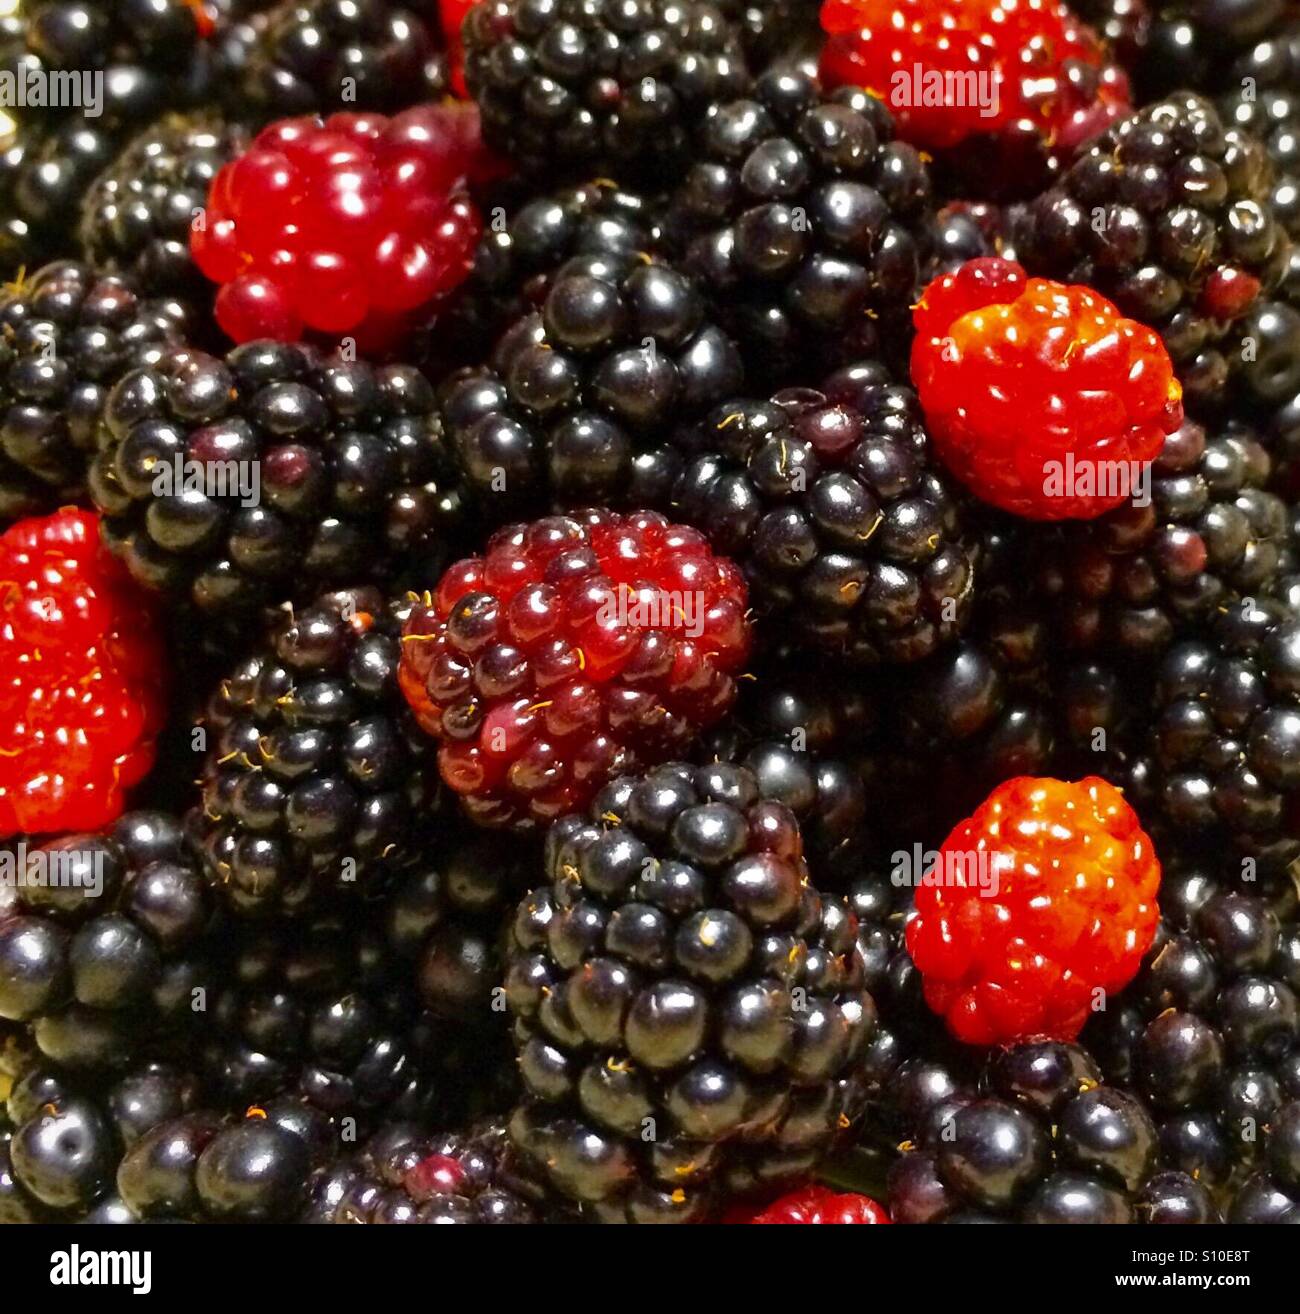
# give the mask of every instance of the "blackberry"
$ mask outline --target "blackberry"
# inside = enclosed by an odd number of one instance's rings
[[[825,890],[845,891],[866,866],[872,842],[872,803],[860,772],[860,760],[872,751],[879,715],[874,698],[859,688],[830,693],[835,681],[828,670],[796,675],[780,666],[755,672],[755,679],[742,683],[740,704],[727,722],[704,737],[700,758],[703,762],[738,762],[752,772],[763,796],[786,805],[799,820],[810,865],[820,886]]]
[[[1256,44],[1269,40],[1280,30],[1287,11],[1285,0],[1162,0],[1151,4],[1145,30],[1138,28],[1137,50],[1125,50],[1142,102],[1185,88],[1209,92],[1221,87],[1229,69]],[[1119,8],[1118,0],[1100,0],[1105,6]]]
[[[958,1091],[930,1101],[922,1119],[919,1142],[899,1159],[890,1173],[890,1207],[893,1220],[913,1223],[1012,1221],[1035,1223],[1119,1223],[1159,1221],[1218,1222],[1218,1212],[1207,1190],[1189,1174],[1157,1173],[1158,1145],[1155,1127],[1142,1102],[1127,1092],[1104,1084],[1093,1058],[1078,1045],[1033,1040],[1004,1051],[991,1060],[979,1091]]]
[[[1152,467],[1150,496],[1141,504],[1134,500],[1095,520],[1064,524],[1046,541],[1043,560],[1035,571],[1037,585],[1053,603],[1065,642],[1075,649],[1119,649],[1138,656],[1157,654],[1188,629],[1204,623],[1222,609],[1273,586],[1289,556],[1290,525],[1285,501],[1267,490],[1274,464],[1255,430],[1236,420],[1206,428],[1190,419],[1166,438],[1163,450]]]
[[[1267,1132],[1266,1151],[1261,1170],[1246,1180],[1235,1194],[1228,1216],[1228,1222],[1252,1224],[1300,1222],[1300,1160],[1297,1156],[1300,1145],[1300,1100],[1291,1099],[1278,1110]]]
[[[930,181],[927,167],[914,147],[892,139],[893,123],[883,103],[854,88],[823,96],[816,81],[800,73],[772,71],[757,80],[751,98],[713,105],[704,121],[696,157],[673,196],[667,227],[686,252],[685,269],[700,279],[727,313],[723,323],[735,333],[764,378],[806,376],[807,361],[821,359],[830,367],[906,347],[910,339],[910,308],[919,275],[930,208]]]
[[[453,374],[441,389],[441,411],[447,435],[479,512],[491,522],[586,506],[660,508],[667,505],[681,463],[666,436],[675,424],[692,420],[741,385],[739,354],[729,337],[707,320],[705,303],[693,282],[670,266],[619,252],[574,257],[556,273],[541,309],[519,319],[501,338],[486,369],[473,367]]]
[[[202,876],[187,851],[181,824],[166,814],[144,811],[125,814],[106,835],[71,835],[14,855],[16,887],[12,907],[0,912],[0,1015],[29,1024],[36,1043],[46,1058],[73,1068],[114,1069],[159,1038],[174,1042],[195,1024],[190,991],[210,985],[202,941],[213,911]]]
[[[890,383],[887,373],[875,362],[846,370],[828,380],[824,391],[790,387],[766,401],[729,400],[677,439],[690,461],[679,482],[676,500],[681,513],[745,570],[757,610],[789,624],[793,641],[856,664],[913,661],[930,654],[961,631],[975,585],[974,553],[963,539],[957,497],[931,459],[918,402],[910,388]]]
[[[1300,28],[1298,24],[1288,50],[1282,51],[1263,45],[1254,52],[1258,56],[1245,66],[1250,70],[1242,75],[1251,89],[1249,99],[1241,85],[1218,99],[1218,107],[1224,122],[1252,134],[1264,144],[1276,172],[1271,204],[1275,215],[1293,239],[1300,239],[1300,94],[1295,90],[1300,81]]]
[[[0,198],[6,218],[0,238],[0,268],[9,273],[24,264],[38,263],[69,248],[80,199],[97,174],[108,165],[129,134],[165,110],[194,104],[213,93],[213,46],[206,40],[208,24],[197,5],[181,0],[39,0],[24,6],[23,21],[8,28],[0,52],[0,67],[23,80],[60,73],[102,75],[102,88],[92,89],[88,103],[100,111],[91,118],[79,104],[20,109],[4,116],[8,127],[0,163]]]
[[[718,0],[718,7],[725,18],[735,26],[751,67],[757,72],[774,63],[808,57],[814,66],[822,38],[818,17],[818,0]]]
[[[1158,1125],[1162,1159],[1170,1167],[1191,1174],[1215,1192],[1234,1191],[1247,1171],[1265,1166],[1265,1134],[1287,1102],[1300,1095],[1300,1020],[1296,893],[1289,880],[1255,871],[1254,865],[1215,849],[1193,854],[1174,848],[1161,887],[1162,922],[1142,971],[1115,1008],[1090,1022],[1090,1035],[1110,1077],[1130,1084],[1150,1105]]]
[[[1263,144],[1236,127],[1224,127],[1211,102],[1187,92],[1145,108],[1102,133],[1056,185],[1020,211],[1014,231],[1017,252],[1030,272],[1092,286],[1114,301],[1124,313],[1160,331],[1190,403],[1221,402],[1231,377],[1233,352],[1223,344],[1233,321],[1279,285],[1287,267],[1289,241],[1270,204],[1274,172]]]
[[[491,1123],[462,1132],[430,1135],[417,1125],[395,1121],[384,1126],[369,1139],[358,1154],[322,1171],[311,1184],[310,1203],[301,1221],[316,1224],[523,1224],[540,1222],[545,1193],[520,1168],[503,1124]]]
[[[599,179],[528,198],[503,223],[489,227],[480,240],[469,277],[460,287],[448,312],[435,323],[430,347],[439,362],[473,363],[485,360],[502,333],[521,317],[541,307],[557,274],[574,257],[608,257],[611,269],[618,267],[618,258],[653,252],[660,239],[654,203],[648,196],[622,188],[609,180]]]
[[[494,992],[501,976],[499,949],[503,928],[519,896],[526,890],[528,868],[533,857],[532,846],[467,827],[464,832],[448,823],[440,833],[439,853],[420,857],[398,876],[382,907],[387,943],[400,960],[412,966],[415,988],[421,1003],[435,1016],[464,1026],[489,1023]]]
[[[1176,643],[1164,655],[1157,670],[1150,723],[1133,784],[1135,803],[1151,823],[1205,836],[1225,836],[1240,850],[1268,864],[1286,865],[1300,854],[1300,802],[1297,797],[1300,721],[1296,705],[1300,656],[1300,618],[1274,598],[1246,599],[1223,610],[1203,634]]]
[[[248,137],[242,128],[215,118],[175,114],[166,116],[137,136],[90,188],[83,203],[79,233],[81,247],[95,267],[127,274],[147,295],[176,297],[198,304],[211,290],[197,269],[190,256],[190,232],[207,205],[209,190],[219,170],[245,148]]]
[[[249,1111],[249,1115],[233,1121],[210,1109],[200,1109],[158,1125],[126,1151],[116,1175],[122,1204],[134,1220],[156,1222],[282,1223],[295,1221],[306,1201],[308,1178],[333,1156],[336,1140],[324,1120],[293,1100],[279,1100]]]
[[[219,64],[225,77],[222,92],[231,114],[265,123],[281,117],[361,111],[392,112],[448,94],[448,71],[445,53],[439,49],[432,22],[421,15],[422,7],[385,0],[284,0],[231,26],[218,38]]]
[[[471,10],[462,27],[467,85],[481,110],[485,140],[531,172],[557,168],[581,172],[607,166],[667,177],[689,156],[692,126],[710,104],[742,93],[750,82],[737,31],[713,5],[695,0],[492,0]]]
[[[200,1049],[200,1067],[220,1108],[243,1108],[281,1098],[302,1102],[342,1127],[344,1118],[363,1130],[386,1118],[438,1119],[438,1126],[485,1103],[500,1108],[515,1091],[501,1088],[500,1069],[509,1072],[505,1028],[485,1008],[450,1025],[430,1016],[421,1006],[412,974],[388,952],[380,910],[349,908],[311,913],[304,921],[242,928],[222,963],[222,986],[213,992],[209,1016],[211,1028]],[[467,1079],[467,1057],[474,1052],[493,1080]]]
[[[153,361],[182,338],[187,325],[184,310],[174,301],[142,299],[135,287],[125,280],[101,276],[84,264],[62,260],[0,289],[0,524],[28,516],[47,513],[84,495],[86,475],[110,388],[127,372]]]
[[[264,645],[242,660],[211,697],[204,727],[207,749],[202,776],[202,803],[188,818],[208,873],[226,904],[240,915],[299,909],[332,890],[347,892],[372,885],[419,850],[419,829],[437,793],[431,758],[397,686],[401,609],[386,606],[373,589],[326,596],[296,614],[291,610],[272,623]]]
[[[263,341],[236,347],[223,360],[180,347],[122,378],[109,400],[90,477],[91,492],[103,516],[104,537],[140,583],[173,596],[188,596],[202,613],[246,612],[266,603],[309,597],[325,588],[393,578],[401,565],[426,575],[436,570],[461,514],[461,498],[442,435],[431,384],[411,365],[378,366],[319,353],[305,346]]]
[[[854,919],[844,903],[820,896],[808,882],[797,821],[787,807],[761,796],[753,774],[720,762],[706,767],[673,764],[614,782],[598,796],[589,813],[555,822],[547,838],[548,883],[523,900],[515,920],[506,983],[527,1099],[510,1118],[511,1141],[560,1193],[607,1221],[691,1221],[710,1215],[724,1189],[733,1193],[806,1173],[858,1111],[860,1096],[853,1066],[875,1027],[874,1005],[864,987]]]

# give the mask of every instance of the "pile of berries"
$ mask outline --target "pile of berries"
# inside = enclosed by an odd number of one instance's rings
[[[103,114],[18,106],[0,124],[0,1205],[0,1223],[592,1224],[1260,1223],[1300,1219],[1300,24],[1282,0],[77,0],[25,0],[0,14],[0,75],[104,74]]]

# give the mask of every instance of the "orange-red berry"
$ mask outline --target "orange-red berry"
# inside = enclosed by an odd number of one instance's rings
[[[1161,870],[1152,842],[1118,789],[1094,776],[1074,783],[1050,778],[1019,777],[1000,784],[972,815],[952,830],[932,867],[919,875],[915,914],[906,932],[907,947],[923,979],[925,999],[960,1040],[986,1046],[1034,1037],[1074,1039],[1091,1012],[1132,979],[1153,939],[1158,918],[1156,898]]]

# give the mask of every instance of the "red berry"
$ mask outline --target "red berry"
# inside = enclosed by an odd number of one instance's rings
[[[473,817],[489,825],[528,825],[581,809],[610,778],[680,755],[698,731],[720,719],[735,701],[734,673],[747,658],[750,642],[746,587],[737,567],[712,553],[703,535],[652,513],[588,511],[505,528],[492,537],[484,555],[452,565],[406,623],[399,680],[421,726],[441,742],[440,773]]]
[[[0,537],[0,690],[0,836],[95,830],[113,822],[125,808],[125,793],[150,770],[165,709],[163,649],[148,601],[101,543],[96,515],[67,507],[52,515],[19,521]]]
[[[468,104],[418,106],[390,119],[377,114],[339,113],[324,121],[308,118],[279,121],[261,133],[247,152],[221,170],[210,189],[204,224],[191,237],[191,251],[202,273],[222,287],[215,303],[222,330],[238,343],[265,337],[293,341],[309,330],[333,339],[346,334],[386,346],[401,336],[410,318],[436,304],[467,276],[481,225],[466,184],[489,169],[477,137],[477,111]]]
[[[1126,501],[1183,417],[1181,390],[1163,342],[1153,330],[1122,316],[1115,306],[1090,288],[1028,277],[1016,262],[990,257],[972,260],[929,284],[913,314],[917,331],[912,353],[912,376],[940,460],[981,499],[1014,514],[1037,520],[1094,518]]]
[[[723,1222],[753,1224],[874,1224],[891,1222],[886,1210],[869,1196],[853,1193],[838,1193],[820,1185],[812,1184],[785,1195],[758,1211],[736,1210],[727,1216]]]
[[[457,1160],[449,1156],[435,1154],[423,1158],[406,1171],[403,1177],[403,1185],[411,1197],[419,1202],[437,1195],[453,1195],[461,1193],[464,1188],[467,1177],[465,1170]]]
[[[821,75],[830,86],[851,85],[866,88],[890,106],[901,138],[930,149],[948,149],[973,137],[1031,135],[1048,145],[1074,148],[1129,110],[1128,82],[1121,69],[1107,61],[1104,43],[1057,0],[824,0],[820,21],[828,37],[821,57]]]
[[[462,99],[469,99],[464,68],[464,45],[461,35],[461,29],[464,21],[478,0],[439,0],[439,13],[449,58],[451,86],[455,94]]]
[[[951,831],[933,868],[921,875],[915,898],[916,913],[906,930],[907,947],[923,980],[925,999],[960,1040],[986,1046],[1037,1037],[1073,1040],[1094,1008],[1133,979],[1156,931],[1160,863],[1135,813],[1117,789],[1095,776],[1076,782],[1019,776],[998,786],[972,815]]]

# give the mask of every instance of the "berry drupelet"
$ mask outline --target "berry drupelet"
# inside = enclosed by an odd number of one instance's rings
[[[1052,602],[1059,631],[1069,646],[1085,650],[1110,649],[1141,657],[1161,652],[1180,634],[1207,621],[1221,610],[1271,587],[1289,563],[1291,531],[1286,501],[1268,490],[1274,461],[1255,430],[1236,419],[1205,427],[1189,419],[1168,436],[1151,469],[1150,492],[1092,521],[1062,526],[1056,537],[1038,545],[1044,556],[1035,568],[1036,585]]]
[[[939,460],[980,499],[1012,514],[1034,520],[1089,519],[1122,504],[1183,416],[1180,388],[1164,345],[1153,330],[1122,316],[1115,306],[1090,288],[1028,277],[1020,264],[1000,257],[974,259],[929,284],[916,307],[911,372]]]
[[[507,527],[492,537],[483,556],[456,563],[413,610],[404,627],[400,683],[421,726],[438,741],[440,774],[471,818],[487,826],[529,828],[582,806],[611,778],[682,753],[698,733],[722,718],[736,699],[735,677],[749,653],[750,637],[745,584],[734,564],[712,553],[703,535],[648,511],[629,515],[595,510]]]
[[[368,1140],[359,1153],[325,1169],[312,1182],[308,1207],[300,1221],[312,1224],[525,1224],[539,1222],[546,1194],[520,1167],[504,1126],[496,1122],[458,1132],[430,1136],[417,1125],[395,1121],[384,1126]]]
[[[1034,1041],[1002,1051],[991,1060],[980,1091],[960,1091],[929,1104],[916,1143],[899,1159],[890,1173],[890,1210],[893,1221],[912,1223],[977,1223],[997,1221],[1040,1223],[1218,1222],[1218,1212],[1207,1190],[1189,1174],[1159,1171],[1157,1131],[1141,1101],[1126,1091],[1103,1084],[1095,1060],[1080,1046],[1053,1041]]]
[[[78,236],[82,250],[93,266],[123,274],[148,296],[174,297],[193,304],[211,291],[191,258],[190,244],[193,228],[205,211],[210,188],[221,169],[247,146],[247,132],[242,126],[207,115],[170,114],[161,119],[131,141],[88,191],[83,204]]]
[[[377,114],[337,113],[328,118],[285,119],[264,130],[238,159],[222,168],[211,185],[203,225],[192,230],[191,247],[195,263],[219,288],[215,307],[218,324],[236,343],[264,337],[295,340],[308,330],[331,338],[350,334],[363,351],[385,350],[397,342],[467,275],[481,221],[466,186],[481,154],[474,109],[454,104],[413,107],[390,119]]]
[[[1176,366],[1189,402],[1221,403],[1234,366],[1233,353],[1221,348],[1232,323],[1280,284],[1287,267],[1289,241],[1271,206],[1273,170],[1263,144],[1236,127],[1225,127],[1211,103],[1189,92],[1146,107],[1101,134],[1055,186],[1026,207],[1013,225],[1017,252],[1031,272],[1087,283],[1116,302],[1122,312],[1159,331]]]
[[[855,938],[857,923],[844,903],[820,895],[809,882],[797,823],[788,808],[762,796],[752,773],[724,762],[698,768],[678,763],[613,782],[593,802],[589,814],[566,817],[553,826],[546,841],[549,882],[522,901],[514,925],[506,986],[528,1098],[511,1117],[511,1140],[560,1193],[607,1221],[699,1221],[716,1211],[722,1191],[742,1192],[804,1177],[858,1112],[854,1064],[874,1029],[875,1016]]]
[[[213,909],[202,875],[186,847],[180,822],[160,812],[134,812],[123,815],[105,835],[73,834],[27,851],[11,908],[0,912],[0,1016],[29,1023],[37,1045],[46,1058],[70,1068],[118,1069],[144,1047],[162,1040],[172,1046],[195,1027],[191,990],[210,985],[202,941]]]
[[[855,664],[912,661],[927,655],[961,631],[975,586],[974,552],[963,539],[957,497],[934,463],[916,397],[907,386],[893,384],[879,362],[869,362],[832,375],[822,390],[787,388],[766,401],[729,400],[675,440],[690,460],[678,484],[676,502],[682,516],[708,534],[717,551],[731,556],[745,572],[756,608],[764,619],[785,621],[784,639]]]
[[[467,85],[482,111],[485,138],[526,170],[590,171],[605,166],[668,178],[690,154],[692,128],[712,104],[743,93],[750,81],[737,29],[712,5],[695,0],[489,0],[470,11],[461,28]]]
[[[772,71],[757,80],[750,98],[715,105],[704,120],[695,160],[673,195],[668,228],[686,250],[686,267],[727,312],[724,323],[744,345],[747,359],[760,367],[754,377],[806,382],[809,361],[832,367],[894,347],[895,330],[906,341],[906,321],[918,276],[930,207],[929,171],[913,146],[895,140],[888,110],[865,92],[846,89],[824,96],[814,80],[800,73]]]
[[[1077,783],[1022,777],[1002,783],[976,812],[949,835],[931,868],[916,876],[916,916],[907,927],[907,947],[923,979],[926,1002],[945,1018],[953,1035],[970,1044],[998,1044],[1043,1035],[1073,1040],[1099,1002],[1123,988],[1136,973],[1156,928],[1160,864],[1136,814],[1114,787],[1094,776]]]
[[[167,669],[154,607],[100,542],[100,523],[94,514],[67,507],[49,516],[20,520],[0,536],[0,670],[0,836],[45,835],[104,826],[122,814],[126,793],[150,771],[165,710]]]
[[[228,906],[244,915],[298,909],[331,890],[351,891],[374,881],[417,850],[420,824],[435,797],[436,785],[421,737],[397,687],[401,609],[386,606],[372,589],[325,595],[308,608],[287,611],[272,623],[266,643],[242,660],[214,693],[207,713],[202,805],[190,817],[209,873]]]
[[[156,361],[165,349],[179,344],[188,328],[186,312],[174,300],[144,300],[137,286],[125,279],[103,276],[83,263],[59,260],[0,289],[0,526],[20,517],[43,514],[84,496],[86,476],[109,390],[127,371]]]
[[[139,582],[175,597],[188,597],[203,614],[248,613],[263,604],[311,596],[325,588],[392,578],[400,566],[423,571],[441,564],[448,534],[459,521],[461,502],[429,382],[411,365],[376,366],[293,344],[264,341],[243,345],[221,359],[178,348],[122,378],[109,400],[90,479],[92,494],[104,514],[104,537]]]
[[[486,367],[469,367],[450,376],[440,391],[442,421],[477,511],[488,523],[594,505],[610,508],[667,509],[681,462],[668,438],[674,426],[692,421],[742,384],[740,354],[730,338],[709,321],[698,286],[680,272],[641,253],[614,251],[575,256],[555,272],[540,308],[521,317],[503,334]]]
[[[218,36],[219,64],[227,79],[218,90],[232,113],[265,121],[283,116],[344,111],[395,112],[417,103],[435,100],[447,92],[447,62],[435,36],[431,5],[380,0],[282,0],[230,26]]]

